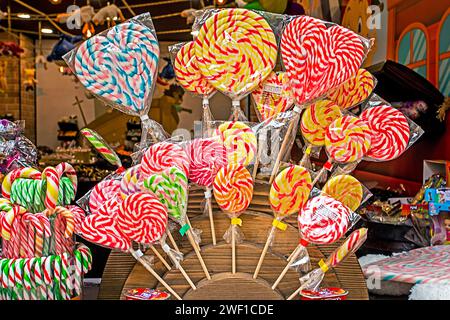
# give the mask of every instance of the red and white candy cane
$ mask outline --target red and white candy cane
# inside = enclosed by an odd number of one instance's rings
[[[31,168],[20,168],[22,169],[17,169],[12,171],[8,174],[6,176],[3,181],[2,186],[2,196],[7,199],[10,199],[12,185],[14,181],[15,180],[19,178],[40,179],[41,179],[41,172],[35,169]]]
[[[57,206],[59,190],[60,182],[60,178],[57,170],[53,167],[48,167],[44,169],[42,174],[42,178],[46,180],[46,194],[44,202],[46,208],[53,210]]]
[[[41,258],[43,262],[42,264],[43,278],[45,285],[50,286],[54,285],[53,284],[53,264],[54,256],[49,256]],[[47,290],[47,295],[49,300],[54,300],[54,295],[53,288],[49,288],[49,290]]]
[[[44,238],[44,227],[41,222],[39,218],[34,214],[27,212],[22,215],[22,221],[29,225],[29,231],[34,229],[34,234],[30,232],[29,241],[29,246],[33,249],[29,252],[28,257],[32,257],[38,254],[39,251],[42,255],[42,251]]]
[[[45,213],[48,217],[54,214],[63,216],[65,219],[65,228],[64,235],[67,239],[73,235],[75,224],[74,218],[74,214],[69,210],[63,207],[59,206],[57,206],[53,211],[51,210],[46,210]]]
[[[20,206],[15,205],[3,216],[2,223],[2,235],[3,239],[7,241],[11,239],[11,235],[13,226],[13,223],[16,217],[26,212],[26,209]]]
[[[74,190],[74,194],[76,194],[78,183],[77,174],[74,168],[69,164],[65,162],[62,162],[56,166],[56,169],[58,173],[60,178],[64,175],[65,175],[69,178],[72,183],[73,188]],[[70,199],[71,202],[75,199]]]

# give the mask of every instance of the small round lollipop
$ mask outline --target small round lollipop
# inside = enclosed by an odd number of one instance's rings
[[[410,128],[407,118],[399,110],[387,105],[380,105],[364,110],[361,114],[361,119],[367,122],[372,134],[372,144],[370,149],[367,154],[367,157],[380,161],[387,161],[392,160],[400,156],[407,148],[410,138]]]
[[[309,243],[320,244],[331,244],[338,240],[343,236],[350,226],[350,218],[351,214],[350,210],[338,201],[325,195],[319,195],[307,201],[298,216],[299,229],[301,238],[300,243],[294,251],[288,263],[283,271],[272,286],[272,290],[276,288],[287,272],[291,264],[300,256],[302,260],[309,259],[306,247]]]
[[[119,212],[117,221],[123,233],[129,237],[130,239],[139,243],[152,244],[159,240],[166,231],[167,221],[168,220],[167,209],[156,196],[146,193],[136,193],[126,197],[122,203]]]
[[[182,170],[188,176],[189,168],[189,159],[183,148],[175,144],[167,142],[161,142],[151,146],[145,153],[141,162],[141,170],[144,176],[144,177],[154,173],[159,173],[168,168],[175,166]]]
[[[249,207],[253,194],[253,180],[250,174],[246,168],[242,166],[233,164],[229,164],[226,166],[221,168],[214,179],[213,190],[216,201],[219,206],[231,219],[231,224],[230,228],[224,236],[225,240],[229,240],[228,236],[231,232],[232,256],[232,274],[236,273],[236,225],[241,225],[242,221],[238,218],[241,213]]]
[[[345,109],[350,108],[359,104],[364,101],[369,97],[373,90],[375,86],[374,78],[371,73],[364,69],[359,69],[356,75],[338,87],[332,90],[330,94],[328,95],[329,99],[333,101],[342,108]]]
[[[361,204],[363,197],[363,189],[361,183],[357,179],[350,175],[342,174],[343,175],[338,175],[328,180],[322,189],[322,192],[339,201],[350,209],[350,210],[355,211]]]
[[[293,104],[294,100],[288,89],[288,78],[286,72],[272,72],[252,93],[253,98],[261,120],[263,121],[269,119],[279,113],[287,111]]]
[[[312,180],[309,171],[300,166],[290,166],[279,173],[273,183],[270,190],[269,199],[275,218],[272,223],[272,227],[262,252],[257,266],[254,273],[253,278],[257,278],[269,246],[275,235],[276,228],[283,230],[288,226],[280,221],[286,217],[300,210],[300,209],[308,199],[312,186]]]
[[[364,155],[366,155],[370,148],[371,144],[371,135],[372,133],[366,121],[364,121],[352,116],[344,116],[344,117],[336,119],[327,129],[325,137],[325,143],[326,149],[330,157],[335,161],[341,163],[348,163],[358,161],[362,159]]]
[[[214,179],[219,169],[227,164],[226,151],[222,145],[212,139],[195,139],[187,145],[186,152],[190,160],[189,173],[189,179],[193,182],[201,186],[206,186],[205,198],[206,198],[209,215],[212,235],[213,245],[216,245],[215,229],[211,201],[211,192]]]
[[[103,180],[94,187],[89,197],[89,208],[92,214],[96,213],[104,204],[108,200],[120,194],[120,181],[116,180]]]

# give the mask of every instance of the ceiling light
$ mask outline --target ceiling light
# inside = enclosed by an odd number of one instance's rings
[[[61,0],[50,0],[51,3],[57,5],[55,4],[60,4],[61,2]]]
[[[52,34],[53,32],[53,30],[48,28],[42,28],[41,31],[42,33],[47,34]]]
[[[31,18],[30,14],[23,13],[19,13],[18,15],[17,13],[17,17],[24,19],[29,19]]]

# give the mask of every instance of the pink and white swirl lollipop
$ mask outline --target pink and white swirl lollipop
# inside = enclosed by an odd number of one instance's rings
[[[175,166],[182,170],[187,176],[189,172],[189,158],[184,149],[178,145],[168,142],[160,142],[149,147],[149,148],[145,153],[142,159],[141,164],[141,171],[144,176],[144,178],[154,173],[160,173],[166,169]]]
[[[361,119],[367,122],[372,134],[372,143],[367,155],[369,158],[380,161],[387,161],[392,160],[400,156],[407,148],[410,138],[410,128],[407,118],[399,110],[387,105],[380,105],[364,110],[361,114]]]
[[[97,184],[93,189],[89,197],[89,208],[92,214],[95,214],[104,204],[108,200],[119,195],[120,193],[120,181],[112,179],[113,180],[104,180]]]

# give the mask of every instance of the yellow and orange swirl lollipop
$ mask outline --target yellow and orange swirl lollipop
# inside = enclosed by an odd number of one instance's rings
[[[324,193],[339,201],[353,211],[354,211],[360,206],[363,199],[363,188],[361,184],[357,179],[350,175],[342,174],[343,175],[338,175],[328,180],[322,189]]]
[[[345,109],[355,106],[364,101],[369,97],[373,90],[375,86],[374,78],[371,73],[364,69],[359,69],[356,75],[335,89],[328,95],[329,99],[333,101],[342,108]]]
[[[288,80],[287,73],[283,72],[272,72],[252,93],[253,98],[258,112],[262,121],[269,119],[279,113],[287,111],[294,103],[294,99],[288,89]]]
[[[276,64],[277,54],[277,45],[274,33],[270,26],[264,18],[255,12],[244,9],[231,9],[220,11],[207,19],[201,28],[195,42],[195,51],[200,71],[215,88],[230,96],[233,100],[237,100],[254,90],[270,73]]]

